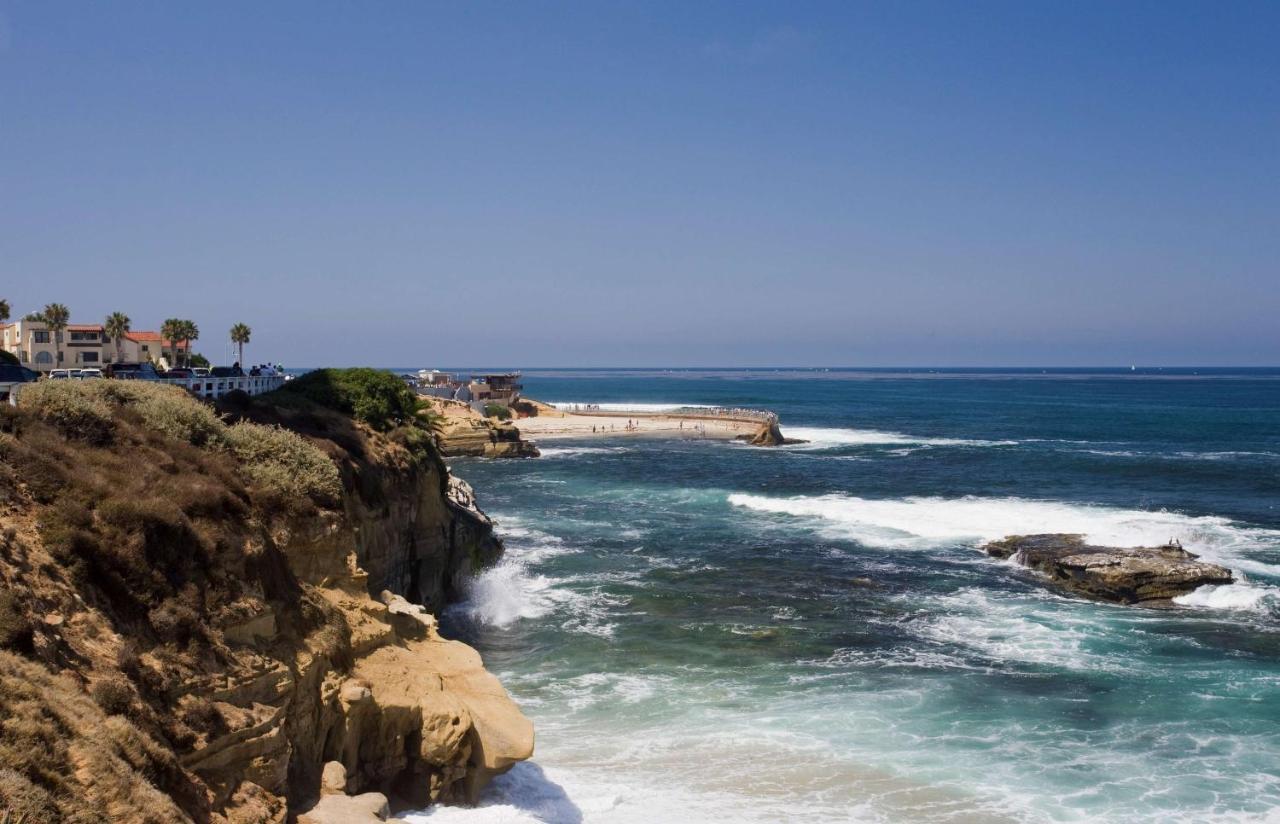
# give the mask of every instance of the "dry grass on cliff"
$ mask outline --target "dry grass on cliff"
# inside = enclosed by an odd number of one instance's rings
[[[178,767],[177,756],[229,731],[217,708],[199,695],[254,663],[256,653],[231,647],[219,628],[268,607],[276,617],[278,642],[291,643],[329,631],[333,608],[300,586],[272,542],[268,522],[284,513],[296,518],[299,496],[311,507],[335,505],[341,494],[338,470],[325,452],[297,434],[255,424],[226,425],[212,409],[169,387],[117,382],[76,383],[37,384],[18,410],[0,411],[0,810],[30,822],[167,822],[209,819],[209,802],[202,784]],[[76,678],[50,676],[61,668]]]
[[[179,387],[137,381],[42,381],[23,391],[22,406],[72,440],[100,446],[115,442],[121,416],[130,416],[152,433],[216,451],[229,451],[238,459],[246,479],[268,491],[284,506],[307,498],[322,505],[334,505],[342,492],[339,472],[324,452],[300,436],[286,430],[249,423],[228,426],[212,408],[196,400]]]
[[[165,824],[190,820],[167,794],[190,795],[192,788],[172,753],[121,717],[109,717],[69,678],[52,675],[42,668],[7,652],[0,651],[0,813],[7,812],[12,820],[32,824],[98,824],[111,818],[142,824]]]

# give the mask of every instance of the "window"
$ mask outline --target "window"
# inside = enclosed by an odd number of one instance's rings
[[[80,360],[85,363],[99,363],[99,353],[95,352],[83,352],[78,354],[80,355]]]
[[[70,333],[70,340],[73,342],[93,342],[98,340],[98,332],[74,331]]]
[[[51,353],[47,351],[38,351],[35,356],[35,363],[38,365],[50,365],[53,361],[53,357]]]
[[[33,332],[33,339],[35,343],[42,343],[46,344],[50,342],[50,335],[48,330],[37,330]]]

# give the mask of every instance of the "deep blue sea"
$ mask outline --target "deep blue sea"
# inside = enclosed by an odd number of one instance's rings
[[[537,726],[536,758],[496,781],[478,810],[440,810],[413,820],[489,822],[1185,822],[1280,821],[1280,370],[1168,370],[764,371],[526,371],[525,394],[547,401],[756,406],[779,412],[784,433],[810,442],[771,450],[717,441],[626,438],[541,442],[543,458],[524,461],[453,460],[454,471],[471,482],[507,544],[507,554],[447,616],[446,630],[475,645]],[[1170,611],[1114,606],[1055,595],[1026,570],[983,556],[977,546],[1010,533],[1079,532],[1106,545],[1148,545],[1173,540],[1237,571],[1240,584],[1198,591]]]

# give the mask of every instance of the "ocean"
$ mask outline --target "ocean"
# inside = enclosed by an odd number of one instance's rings
[[[537,727],[536,757],[493,782],[479,809],[439,809],[408,817],[413,822],[589,822],[1280,822],[1280,370],[610,370],[525,372],[525,394],[546,401],[765,407],[780,413],[783,433],[809,442],[770,450],[719,441],[615,439],[541,442],[543,458],[521,461],[452,460],[454,472],[471,482],[507,544],[507,553],[444,618],[445,632],[475,645]],[[1172,540],[1236,571],[1239,584],[1198,590],[1170,611],[1109,605],[1057,595],[1028,571],[978,551],[985,540],[1032,532],[1079,532],[1104,545],[1152,545]]]

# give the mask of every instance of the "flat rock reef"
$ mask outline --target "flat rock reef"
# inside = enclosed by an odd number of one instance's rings
[[[1083,536],[1077,534],[1050,533],[1012,536],[983,545],[983,550],[992,557],[1008,559],[1046,575],[1052,584],[1071,593],[1116,603],[1155,606],[1163,605],[1204,585],[1230,584],[1234,581],[1231,571],[1225,567],[1198,560],[1198,556],[1175,544],[1153,547],[1120,548],[1087,544]]]

